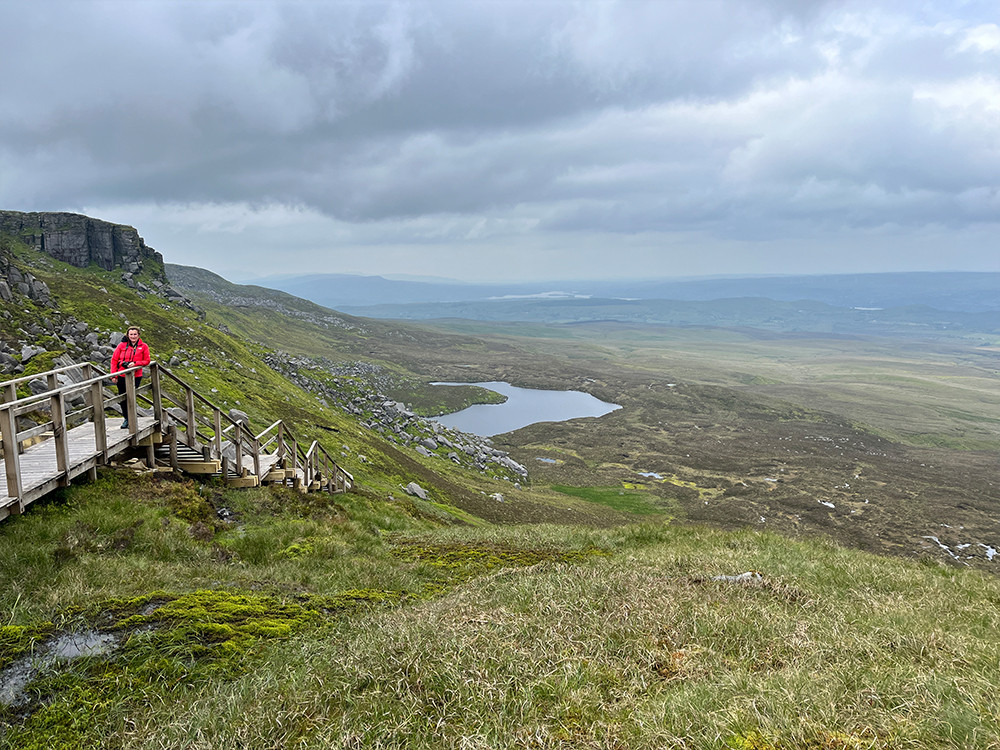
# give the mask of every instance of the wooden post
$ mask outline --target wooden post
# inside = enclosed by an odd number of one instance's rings
[[[234,445],[235,449],[236,475],[242,477],[246,476],[246,471],[244,470],[242,458],[243,453],[242,438],[242,422],[236,421],[234,429]]]
[[[98,380],[89,387],[89,400],[93,407],[93,412],[95,436],[95,448],[101,455],[101,459],[103,463],[107,463],[107,429],[106,424],[103,385],[102,381]]]
[[[259,479],[261,475],[260,464],[260,445],[258,440],[255,437],[252,444],[253,456],[254,473]]]
[[[19,442],[17,438],[17,426],[16,419],[12,407],[0,409],[0,431],[2,438],[7,486],[7,494],[20,500],[23,490],[21,479],[19,457]]]
[[[69,483],[68,450],[68,437],[66,427],[65,405],[64,394],[57,390],[50,398],[50,407],[53,429],[53,436],[57,471],[59,475],[59,484],[64,487]],[[49,377],[54,380],[54,375]]]
[[[220,410],[216,408],[213,411],[213,428],[214,432],[213,445],[215,454],[212,458],[221,458],[222,454],[222,437],[221,414]]]
[[[156,424],[157,430],[162,432],[163,410],[160,373],[158,363],[155,362],[150,364],[151,382],[151,395],[153,403],[153,414]]]
[[[128,431],[131,436],[135,436],[138,428],[137,421],[136,396],[135,387],[135,376],[134,371],[126,373],[126,399],[124,412],[129,426]]]
[[[284,463],[286,456],[284,441],[284,429],[283,422],[279,422],[277,430],[277,451],[282,467]]]
[[[187,445],[192,448],[196,448],[197,442],[197,427],[195,413],[195,406],[194,391],[190,387],[186,387],[186,418],[187,422],[186,439]]]
[[[171,424],[168,428],[169,436],[170,460],[171,468],[175,471],[179,471],[179,468],[177,454],[177,430],[176,425]]]
[[[83,364],[81,367],[82,379],[84,382],[88,381],[94,377],[92,364],[88,362]],[[96,406],[93,402],[93,389],[88,388],[83,394],[86,407],[92,407],[96,408]]]
[[[16,400],[16,385],[12,383],[3,383],[2,403],[10,403]]]

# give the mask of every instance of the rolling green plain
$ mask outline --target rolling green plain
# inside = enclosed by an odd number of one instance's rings
[[[50,286],[59,311],[21,306],[5,319],[8,332],[35,316],[73,315],[105,330],[139,319],[156,357],[183,359],[183,373],[263,425],[282,417],[341,457],[358,486],[343,496],[303,495],[285,488],[237,490],[168,473],[138,473],[124,466],[103,469],[97,482],[68,487],[0,525],[0,673],[8,675],[67,632],[100,634],[107,650],[40,670],[0,712],[0,747],[25,748],[824,748],[1000,748],[1000,567],[996,480],[1000,411],[997,350],[953,332],[930,339],[593,322],[569,325],[426,321],[416,324],[352,318],[276,292],[232,285],[204,271],[178,269],[171,277],[201,312],[139,295],[100,271],[72,269],[16,246],[7,249]],[[486,398],[470,388],[458,401],[428,382],[505,380],[519,386],[583,390],[624,407],[602,418],[533,425],[493,440],[530,471],[518,485],[388,440],[267,365],[274,351],[310,359],[301,372],[354,396],[376,389],[429,412]],[[401,492],[409,480],[429,490],[427,502]],[[359,362],[359,375],[329,374]]]

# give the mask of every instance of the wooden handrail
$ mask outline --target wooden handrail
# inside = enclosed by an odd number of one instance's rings
[[[16,406],[20,407],[50,398],[57,393],[65,395],[78,390],[82,391],[94,383],[106,381],[108,375],[99,375],[84,381],[70,384],[46,391],[42,393],[23,397],[14,401],[0,403],[0,409],[9,409]],[[142,368],[138,366],[118,372],[126,373],[135,371]],[[50,373],[47,372],[32,376],[27,380],[34,380]],[[6,386],[14,381],[3,381],[0,386]],[[61,372],[68,368],[61,368]],[[148,364],[142,367],[149,367]]]
[[[15,386],[26,383],[45,375],[57,375],[70,370],[79,369],[83,369],[91,363],[83,363],[64,366],[56,369],[37,374],[25,376],[9,380],[3,381],[0,385],[5,386]]]
[[[271,431],[275,429],[282,424],[282,420],[277,420],[271,425],[256,436],[255,439],[259,441],[264,435]]]
[[[348,490],[354,477],[343,469],[315,439],[306,451],[284,420],[277,420],[255,436],[248,426],[228,414],[156,361],[143,365],[135,365],[112,375],[93,363],[74,364],[0,383],[0,444],[3,448],[3,469],[7,479],[8,496],[16,500],[0,507],[0,518],[23,510],[24,506],[47,490],[35,482],[29,486],[26,497],[19,458],[22,443],[50,432],[56,473],[47,473],[44,487],[65,483],[83,471],[96,472],[93,452],[86,463],[70,458],[69,430],[90,421],[94,422],[93,445],[99,460],[106,463],[112,444],[105,426],[105,410],[120,405],[128,420],[129,445],[136,446],[139,435],[138,403],[151,406],[153,423],[146,422],[142,429],[144,438],[151,430],[169,435],[172,467],[178,468],[176,446],[179,435],[193,448],[200,449],[206,458],[222,459],[224,471],[230,461],[223,454],[223,435],[235,451],[236,471],[245,476],[251,467],[259,478],[263,469],[273,467],[275,460],[293,471],[297,485],[301,476],[309,490],[314,483],[331,492]],[[18,430],[18,416],[39,411],[47,403],[50,420]],[[47,391],[18,398],[17,386],[37,379],[47,379]],[[70,371],[81,372],[83,380],[57,387],[57,375]],[[125,393],[108,396],[109,379],[125,376]],[[147,367],[151,376],[137,389],[134,374]],[[173,383],[181,391],[179,399],[163,387]],[[147,442],[148,460],[153,461],[153,446]],[[114,453],[123,448],[120,438],[113,445]],[[83,397],[82,405],[70,405],[79,396]],[[179,411],[165,407],[173,403]],[[274,457],[265,464],[264,456]]]

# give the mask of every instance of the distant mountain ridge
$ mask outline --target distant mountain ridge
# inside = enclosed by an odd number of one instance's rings
[[[425,308],[412,317],[436,317],[426,306],[440,303],[477,302],[499,299],[596,297],[612,299],[702,301],[751,297],[783,301],[809,300],[845,308],[885,308],[921,305],[944,311],[971,313],[1000,311],[1000,272],[897,272],[891,273],[811,275],[676,280],[660,279],[628,281],[557,281],[505,284],[438,283],[392,280],[379,276],[325,274],[257,279],[254,284],[287,292],[322,305],[354,314],[384,316],[388,309],[377,310],[374,306],[421,304]]]

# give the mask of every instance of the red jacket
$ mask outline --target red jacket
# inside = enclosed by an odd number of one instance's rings
[[[136,344],[132,346],[126,337],[116,348],[113,354],[111,362],[111,374],[126,369],[134,365],[143,366],[150,364],[150,355],[148,347],[141,339],[137,339]],[[142,377],[144,371],[140,369],[135,372],[135,377]]]

